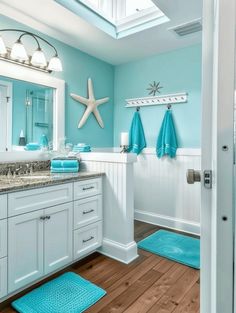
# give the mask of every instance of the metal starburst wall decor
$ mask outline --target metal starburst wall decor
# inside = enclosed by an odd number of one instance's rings
[[[154,80],[154,82],[149,84],[150,87],[146,89],[149,91],[149,95],[154,96],[157,94],[155,93],[160,93],[160,89],[164,88],[161,86],[160,87],[160,82],[156,83]]]

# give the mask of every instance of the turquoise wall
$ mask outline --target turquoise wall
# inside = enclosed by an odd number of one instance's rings
[[[189,97],[188,103],[173,105],[173,114],[175,122],[179,145],[181,147],[196,148],[200,147],[201,107],[201,45],[198,45],[158,55],[133,62],[121,65],[115,67],[115,78],[114,82],[115,98],[114,121],[114,146],[118,146],[120,142],[120,132],[129,131],[131,122],[135,108],[125,108],[125,99],[148,96],[148,92],[146,89],[151,82],[155,81],[160,82],[163,87],[160,94],[187,92]],[[166,108],[164,105],[141,108],[140,112],[146,137],[147,147],[155,147],[157,137]]]
[[[48,39],[57,47],[64,69],[62,73],[55,73],[51,74],[66,81],[66,114],[65,118],[66,126],[66,134],[68,141],[73,143],[84,142],[89,143],[94,147],[105,147],[118,146],[120,142],[120,132],[129,131],[134,109],[125,109],[125,99],[147,96],[148,93],[146,89],[151,81],[160,81],[163,87],[162,94],[175,93],[186,91],[189,95],[188,103],[173,105],[173,112],[180,147],[200,147],[201,85],[201,45],[194,46],[161,54],[130,63],[114,66],[93,57],[52,38],[39,33],[46,39]],[[90,76],[93,80],[96,99],[109,96],[110,101],[100,106],[99,108],[106,127],[102,130],[92,115],[82,129],[77,128],[78,122],[84,111],[84,106],[70,98],[69,93],[77,93],[83,96],[87,97],[87,80]],[[165,111],[165,106],[142,107],[140,112],[144,127],[148,147],[154,147]],[[12,27],[35,31],[6,17],[0,15],[0,28],[7,28]],[[32,46],[32,41],[25,38],[26,45],[30,54],[35,49],[35,45]],[[9,36],[9,46],[16,37],[13,34]],[[44,45],[45,54],[50,55],[51,51]]]
[[[57,48],[63,64],[63,72],[50,74],[66,81],[66,99],[65,108],[66,136],[69,142],[75,143],[82,142],[88,143],[95,147],[106,147],[113,146],[113,131],[114,127],[113,123],[114,83],[114,67],[107,63],[91,56],[81,51],[38,32],[38,34],[51,42]],[[99,109],[105,125],[104,129],[100,128],[92,114],[82,129],[77,129],[78,121],[82,116],[84,111],[84,107],[81,103],[76,102],[70,97],[70,93],[75,93],[87,97],[87,80],[90,76],[94,83],[94,90],[96,98],[110,97],[109,102],[101,105]],[[35,32],[36,31],[26,26],[4,16],[0,14],[0,28],[18,28]],[[6,40],[6,44],[11,46],[16,38],[16,33],[9,34],[3,34],[3,38]],[[36,47],[34,43],[25,37],[23,41],[28,48],[28,53],[31,54]],[[52,56],[52,51],[42,44],[42,48],[47,56]]]

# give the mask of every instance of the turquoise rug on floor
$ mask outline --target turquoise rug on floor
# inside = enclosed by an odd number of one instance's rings
[[[189,236],[183,235],[173,232],[163,230],[160,230],[137,243],[139,248],[150,252],[191,267],[196,269],[200,269],[200,240]]]
[[[107,293],[102,289],[72,272],[68,272],[46,283],[13,302],[12,305],[18,312],[23,313],[79,313],[83,312],[94,304]]]

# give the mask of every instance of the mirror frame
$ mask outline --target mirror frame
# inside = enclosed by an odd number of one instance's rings
[[[59,140],[65,137],[65,81],[51,76],[52,74],[45,73],[37,70],[25,67],[8,62],[0,60],[0,76],[3,76],[18,80],[24,81],[50,87],[55,89],[53,99],[53,144],[54,150],[58,150],[59,144]],[[5,152],[0,152],[0,162],[12,161],[21,160],[43,159],[48,158],[48,153],[37,151],[32,152],[26,151],[17,151],[12,150]]]

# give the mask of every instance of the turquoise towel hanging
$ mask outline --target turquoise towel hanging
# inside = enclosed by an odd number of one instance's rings
[[[158,158],[160,158],[166,155],[167,155],[171,158],[174,158],[176,155],[176,151],[178,147],[178,146],[175,129],[171,110],[168,109],[165,114],[158,137],[157,142],[156,151]]]
[[[144,132],[140,115],[138,111],[136,111],[133,118],[129,134],[129,152],[132,152],[138,154],[146,147],[146,142]]]

